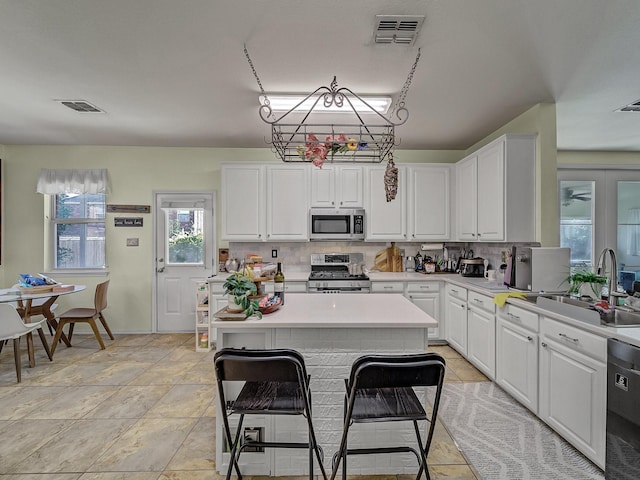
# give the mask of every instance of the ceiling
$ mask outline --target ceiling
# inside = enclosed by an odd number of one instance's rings
[[[399,94],[420,46],[421,56],[406,101],[411,116],[396,132],[404,149],[466,149],[537,103],[556,102],[559,150],[640,150],[640,113],[614,111],[640,99],[640,3],[636,0],[403,0],[179,0],[0,0],[0,145],[30,144],[225,147],[264,147],[270,128],[258,118],[258,86],[242,49],[246,44],[266,92],[309,92],[330,83],[335,74],[340,85],[359,94]],[[377,14],[426,16],[423,27],[413,45],[376,45],[372,38]],[[86,100],[107,112],[102,114],[76,113],[54,100]]]

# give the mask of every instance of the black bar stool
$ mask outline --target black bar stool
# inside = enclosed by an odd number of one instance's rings
[[[331,480],[335,479],[340,464],[342,460],[342,479],[347,480],[347,456],[359,454],[392,453],[415,453],[419,463],[419,470],[415,480],[419,480],[424,470],[427,479],[430,479],[427,463],[427,456],[433,436],[445,373],[445,360],[435,352],[411,355],[367,355],[359,358],[353,363],[349,380],[345,380],[346,387],[344,425],[340,447],[333,457]],[[418,450],[408,446],[396,446],[348,449],[347,444],[348,431],[352,423],[387,422],[412,420],[417,438]],[[424,407],[412,387],[427,387],[436,386],[430,419]],[[428,431],[424,445],[420,432],[418,421],[426,421],[429,425]]]
[[[317,443],[312,423],[311,406],[311,394],[309,386],[309,378],[302,355],[298,351],[288,349],[254,350],[225,348],[217,352],[214,357],[214,362],[225,435],[231,449],[229,465],[226,476],[229,480],[234,466],[239,480],[243,478],[237,461],[245,448],[309,448],[309,479],[312,480],[314,475],[314,452],[317,458],[324,480],[327,476],[323,465],[322,450]],[[268,415],[302,415],[307,418],[309,441],[304,443],[288,442],[271,442],[247,440],[240,446],[244,416],[253,414]],[[241,381],[245,382],[238,396],[227,405],[223,385],[227,381]],[[228,417],[233,414],[240,414],[235,439],[232,435]]]

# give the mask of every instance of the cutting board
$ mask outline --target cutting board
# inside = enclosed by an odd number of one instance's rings
[[[381,251],[376,254],[374,268],[383,272],[402,272],[402,256],[399,248],[395,246],[395,242],[391,242],[391,246]]]

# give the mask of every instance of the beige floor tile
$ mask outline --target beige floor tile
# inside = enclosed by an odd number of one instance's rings
[[[77,480],[158,480],[161,472],[104,472],[100,473],[85,473]]]
[[[1,480],[79,480],[81,474],[75,473],[65,473],[43,474],[19,474],[3,475]]]
[[[468,465],[434,465],[432,469],[430,466],[430,472],[432,480],[478,480],[472,469]]]
[[[172,457],[184,441],[197,421],[196,419],[175,418],[163,419],[150,418],[140,420],[131,428],[89,468],[85,471],[93,472],[110,471],[163,471]]]
[[[215,444],[215,418],[209,418],[203,417],[197,423],[182,445],[173,457],[166,469],[179,471],[192,470],[213,470],[215,467],[215,452],[213,447]]]
[[[174,385],[145,415],[145,417],[152,418],[174,418],[201,417],[215,397],[215,390],[213,385]]]
[[[169,355],[170,351],[165,348],[160,347],[148,346],[133,347],[114,345],[112,347],[99,351],[87,358],[87,362],[113,363],[118,362],[139,362],[145,364],[152,364],[164,359]]]
[[[465,382],[474,382],[489,381],[487,377],[485,376],[474,367],[470,363],[463,359],[451,359],[447,361],[447,365],[455,374],[460,379]]]
[[[80,386],[72,388],[68,388],[51,400],[43,404],[37,410],[33,410],[26,414],[23,418],[38,419],[77,419],[81,418],[91,411],[97,406],[118,391],[118,387],[110,386]]]
[[[13,466],[19,463],[35,451],[57,436],[75,422],[74,420],[21,420],[10,422],[1,422],[0,431],[0,475],[9,472]]]
[[[130,382],[133,385],[171,385],[181,383],[183,383],[183,378],[189,370],[195,367],[198,363],[188,362],[180,362],[166,363],[160,362],[154,366],[151,367]]]
[[[462,355],[448,345],[429,345],[429,350],[438,353],[446,359],[459,358],[463,358]]]
[[[430,465],[442,464],[447,465],[466,465],[466,461],[464,457],[461,453],[448,432],[440,421],[437,421],[431,447],[427,457]]]
[[[145,415],[161,398],[165,396],[172,387],[168,385],[142,386],[122,386],[111,396],[88,413],[84,418],[139,418]]]
[[[134,424],[135,420],[129,419],[116,419],[106,420],[99,419],[95,420],[79,420],[74,422],[57,436],[36,450],[23,461],[11,467],[10,471],[14,473],[33,473],[72,472],[86,472],[99,456],[104,452],[125,432]]]
[[[179,383],[188,384],[186,383],[195,384],[203,384],[216,385],[216,380],[213,362],[198,362],[192,367],[185,371],[183,377],[177,382]]]
[[[19,419],[30,413],[49,403],[58,396],[65,392],[65,387],[50,386],[34,387],[29,388],[22,386],[15,388],[8,388],[0,397],[0,420],[4,420]]]
[[[151,343],[154,339],[155,335],[141,334],[130,334],[128,335],[118,335],[113,343],[114,346],[129,347],[140,347],[145,346]]]
[[[157,480],[224,480],[226,476],[220,475],[216,472],[211,470],[212,471],[164,471]],[[251,477],[243,476],[243,479],[247,480],[251,480]],[[271,480],[274,480],[272,476]],[[309,478],[307,476],[305,480]]]

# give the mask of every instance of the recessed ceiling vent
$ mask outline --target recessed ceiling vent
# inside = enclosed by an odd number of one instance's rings
[[[394,43],[408,45],[412,44],[416,38],[425,19],[425,15],[376,15],[376,24],[374,34],[374,39],[375,43],[384,44],[389,44]]]
[[[615,111],[617,112],[640,112],[640,100],[620,108]]]
[[[57,100],[55,101],[77,112],[88,113],[106,113],[97,107],[86,101],[82,100]]]

